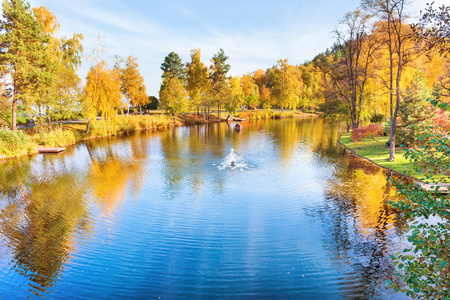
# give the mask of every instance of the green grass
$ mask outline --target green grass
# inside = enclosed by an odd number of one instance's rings
[[[354,150],[356,154],[368,159],[375,163],[379,165],[410,176],[420,179],[424,176],[420,173],[409,171],[408,172],[404,169],[411,163],[403,156],[404,150],[405,149],[399,148],[396,149],[396,159],[393,161],[389,161],[389,148],[386,144],[389,140],[389,136],[375,137],[376,140],[372,139],[364,139],[356,142],[351,139],[351,133],[344,133],[341,137],[340,142],[345,146],[350,149]]]
[[[7,128],[0,128],[0,159],[2,159],[20,156],[30,154],[35,152],[37,144],[33,141],[31,137],[24,132],[17,130],[13,131]]]

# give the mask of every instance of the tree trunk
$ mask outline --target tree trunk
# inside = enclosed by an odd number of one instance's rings
[[[210,121],[210,102],[208,105],[208,121]]]
[[[62,118],[60,121],[60,128],[62,131],[63,123]]]
[[[220,100],[218,103],[218,122],[220,122]]]
[[[88,122],[86,128],[86,135],[90,134],[89,133],[91,120],[89,117]]]
[[[17,119],[17,99],[14,98],[12,104],[12,114],[11,129],[13,130],[17,130],[17,125],[16,127]]]

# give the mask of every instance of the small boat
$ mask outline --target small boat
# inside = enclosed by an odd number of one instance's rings
[[[236,124],[234,128],[236,131],[240,131],[241,127],[241,125],[240,124]]]

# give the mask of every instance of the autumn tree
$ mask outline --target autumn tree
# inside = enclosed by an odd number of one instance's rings
[[[36,93],[41,87],[53,84],[54,75],[53,71],[52,60],[48,59],[47,54],[45,50],[49,41],[49,37],[42,34],[41,26],[36,19],[30,7],[29,3],[22,0],[3,0],[3,17],[1,21],[1,27],[0,42],[1,46],[0,55],[0,71],[12,79],[7,90],[12,103],[12,129],[16,129],[17,112],[18,104],[21,103],[30,107],[36,97]]]
[[[430,4],[426,4],[428,5],[424,13],[422,13],[419,23],[413,24],[412,27],[415,34],[419,42],[425,42],[429,50],[437,50],[441,55],[448,56],[450,53],[450,6],[443,5],[437,8],[433,8],[434,1]]]
[[[432,58],[429,60],[433,62],[433,58],[439,57],[438,64],[440,68],[447,68],[446,73],[436,83],[442,92],[439,96],[446,97],[443,100],[448,102],[450,98],[450,63],[443,61],[443,58],[450,58],[450,6],[443,5],[438,8],[434,8],[432,3],[427,5],[427,7],[424,13],[422,13],[419,23],[412,25],[416,42],[421,43],[425,43],[425,50],[427,50],[427,57]]]
[[[249,107],[254,108],[258,106],[259,106],[259,88],[252,77],[253,76],[247,75],[243,75],[241,78],[241,83],[244,99],[244,103]]]
[[[383,45],[388,54],[388,75],[382,79],[388,90],[389,94],[390,133],[390,150],[389,161],[395,160],[395,138],[397,127],[397,120],[401,98],[401,89],[402,77],[405,69],[414,57],[414,51],[409,47],[408,43],[411,39],[411,28],[404,24],[407,18],[405,11],[405,0],[365,0],[363,3],[366,8],[372,11],[375,15],[379,17],[381,21],[378,25],[377,29],[383,36]]]
[[[174,116],[187,110],[188,106],[188,100],[185,82],[186,79],[185,74],[185,66],[182,62],[178,54],[174,52],[170,52],[165,58],[161,66],[163,81],[160,88],[159,99],[163,108],[170,112]]]
[[[242,104],[244,96],[242,87],[241,86],[241,80],[238,75],[230,78],[229,82],[230,88],[230,94],[228,99],[229,100],[224,103],[226,108],[230,114],[235,113],[237,108]]]
[[[313,108],[317,107],[322,99],[322,95],[324,87],[323,75],[316,67],[313,62],[308,62],[300,66],[299,66],[301,73],[301,80],[303,84],[302,89],[302,96],[300,102],[300,106],[307,108]]]
[[[201,60],[201,49],[193,49],[190,54],[191,58],[191,62],[186,64],[187,74],[187,88],[191,105],[197,106],[197,114],[199,114],[199,107],[204,104],[204,103],[209,96],[210,83],[209,78],[208,69],[205,64]]]
[[[362,113],[364,108],[364,98],[366,94],[367,83],[370,76],[369,68],[374,58],[374,54],[379,46],[376,36],[369,36],[367,32],[367,25],[369,21],[369,15],[357,10],[350,13],[347,13],[341,23],[345,27],[345,31],[335,30],[336,42],[334,49],[328,56],[323,55],[319,56],[315,60],[316,65],[330,78],[334,88],[339,96],[346,104],[350,113],[350,122],[352,130],[358,128],[361,122]]]
[[[176,115],[183,112],[187,110],[188,106],[188,95],[186,90],[183,84],[180,79],[176,78],[166,78],[161,85],[165,87],[161,89],[159,96],[162,107],[167,110],[171,112],[172,116],[176,117]]]
[[[108,69],[108,65],[103,61],[101,61],[91,68],[87,76],[85,88],[85,104],[89,121],[94,120],[100,111],[102,119],[113,117],[116,115],[117,108],[122,105],[122,96],[120,86],[120,76],[117,69]]]
[[[277,105],[282,111],[286,108],[293,109],[295,110],[299,101],[301,93],[301,83],[299,79],[298,69],[293,66],[289,64],[287,59],[282,60],[278,60],[276,65],[269,74],[272,87],[271,88],[272,96],[275,100]]]
[[[120,75],[121,91],[127,100],[127,112],[129,115],[129,106],[138,107],[142,108],[142,106],[148,104],[148,97],[144,83],[144,79],[139,72],[138,68],[139,66],[137,62],[136,63],[137,57],[129,56],[126,61],[123,67],[118,64],[115,65]]]
[[[220,120],[220,111],[221,103],[228,97],[227,92],[229,90],[229,86],[226,80],[227,78],[227,74],[230,69],[230,65],[226,63],[229,57],[225,55],[224,50],[220,49],[218,53],[211,58],[210,75],[212,95],[215,99],[217,103],[218,111],[218,117]]]
[[[33,9],[36,18],[41,26],[43,35],[49,36],[49,42],[46,50],[48,59],[51,60],[55,67],[54,71],[55,77],[53,86],[44,86],[39,89],[39,98],[35,100],[39,111],[40,118],[44,109],[49,119],[53,119],[60,120],[60,126],[62,126],[62,119],[71,117],[80,112],[80,94],[81,90],[80,86],[81,80],[77,73],[81,63],[83,48],[81,43],[83,38],[83,34],[75,34],[70,38],[63,37],[59,39],[57,35],[60,27],[56,17],[46,8],[41,6]]]

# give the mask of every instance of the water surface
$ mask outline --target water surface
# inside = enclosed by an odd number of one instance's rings
[[[319,119],[295,119],[244,123],[240,132],[233,130],[234,124],[182,127],[159,132],[151,132],[78,144],[61,155],[43,155],[7,161],[0,168],[0,299],[34,298],[65,299],[102,299],[251,298],[337,299],[341,298],[404,299],[404,295],[395,293],[383,283],[395,272],[388,256],[402,249],[404,227],[386,203],[395,193],[382,170],[345,153],[337,144],[339,127]],[[227,167],[231,155],[239,160],[238,167]]]

